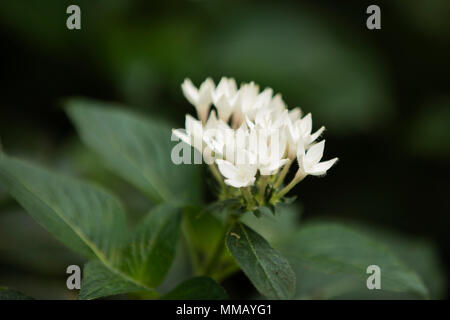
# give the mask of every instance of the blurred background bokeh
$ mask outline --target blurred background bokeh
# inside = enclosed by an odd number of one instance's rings
[[[186,76],[198,84],[210,75],[217,83],[221,76],[235,77],[238,82],[253,81],[281,93],[290,107],[300,106],[304,112],[312,112],[315,128],[326,125],[326,158],[339,157],[340,161],[324,179],[306,179],[295,191],[302,202],[304,220],[323,217],[373,226],[425,241],[432,245],[445,270],[450,267],[450,195],[450,89],[450,2],[445,0],[397,1],[208,1],[50,0],[5,0],[0,2],[0,93],[0,136],[3,149],[9,153],[46,164],[61,172],[99,181],[116,191],[129,204],[132,215],[146,205],[141,197],[103,167],[101,162],[81,144],[62,108],[65,97],[80,96],[118,102],[147,114],[167,118],[177,127],[183,127],[185,114],[195,111],[182,96],[180,85]],[[65,287],[65,269],[68,264],[82,263],[79,257],[64,248],[26,214],[0,187],[0,285],[14,286],[37,298],[70,298],[74,296]],[[381,8],[383,29],[371,31],[366,28],[366,7],[377,3]],[[81,7],[81,30],[68,30],[66,9],[72,3]],[[441,297],[447,297],[449,290],[441,278],[437,286]],[[205,199],[213,199],[213,195],[206,192]]]

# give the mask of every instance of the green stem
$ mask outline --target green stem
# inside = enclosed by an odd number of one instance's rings
[[[235,264],[227,267],[220,271],[219,273],[215,274],[214,279],[220,283],[222,281],[231,275],[235,273],[240,270],[239,266]]]
[[[244,187],[239,189],[241,190],[241,191],[248,205],[248,206],[253,207],[254,205],[253,197],[251,191],[251,187]]]
[[[189,254],[192,264],[193,270],[195,275],[199,275],[201,273],[200,270],[200,265],[197,253],[191,241],[186,228],[187,228],[185,222],[182,226],[182,233],[186,242],[186,244],[188,248]]]
[[[260,180],[259,194],[258,194],[260,202],[263,203],[264,203],[265,197],[265,193],[266,187],[268,183],[269,179],[269,176],[262,176],[261,175]]]
[[[293,160],[289,160],[289,162],[287,162],[280,173],[280,174],[277,179],[274,185],[274,187],[275,189],[279,187],[283,181],[289,170],[289,169],[293,162]]]
[[[220,261],[223,251],[225,248],[225,242],[228,230],[228,225],[224,230],[224,231],[219,240],[214,251],[209,260],[203,272],[203,274],[207,276],[211,276],[214,270]]]
[[[213,175],[221,186],[224,187],[225,185],[222,176],[219,171],[215,164],[210,164],[209,167]]]
[[[292,189],[292,188],[306,177],[306,174],[300,173],[300,175],[299,172],[296,175],[289,184],[280,191],[277,195],[277,199],[279,199],[281,198]]]

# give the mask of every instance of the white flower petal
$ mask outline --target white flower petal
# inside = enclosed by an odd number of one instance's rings
[[[318,143],[317,143],[310,147],[306,154],[305,158],[307,162],[313,165],[318,163],[321,159],[323,155],[324,150],[325,140],[323,140]]]
[[[217,126],[218,118],[217,120],[216,111],[214,110],[212,110],[209,115],[209,117],[205,125],[205,128],[206,130],[211,129],[215,129]]]
[[[182,87],[183,94],[184,94],[187,99],[191,104],[195,106],[197,104],[198,100],[198,95],[199,97],[198,91],[190,79],[185,79],[181,87]]]
[[[322,162],[321,162],[313,166],[312,169],[308,170],[308,174],[317,176],[318,175],[322,175],[326,174],[327,170],[328,170],[335,164],[338,159],[339,158],[335,158],[330,160]]]
[[[298,120],[300,120],[302,113],[301,109],[298,107],[295,108],[289,111],[289,117],[292,122],[294,122]]]
[[[313,142],[324,132],[325,128],[323,125],[322,127],[313,134],[311,135],[309,139],[309,143],[312,143]]]
[[[284,159],[271,163],[267,166],[266,166],[259,168],[260,174],[263,175],[272,175],[289,161],[289,159]]]
[[[189,145],[191,145],[191,139],[189,135],[187,135],[184,129],[173,129],[172,131],[174,135],[178,137],[178,138],[184,142]]]
[[[305,117],[301,119],[300,126],[301,131],[304,135],[306,134],[310,134],[312,130],[312,118],[311,113],[308,113]]]
[[[200,86],[199,91],[199,97],[207,101],[211,101],[211,91],[214,90],[215,85],[213,80],[211,78],[207,78]]]
[[[238,169],[230,162],[225,160],[219,159],[216,160],[216,161],[219,170],[223,176],[229,179],[236,179],[238,176]]]
[[[245,180],[239,180],[227,179],[223,181],[226,183],[226,184],[231,186],[237,188],[245,187],[253,185],[255,181],[255,178],[251,178],[253,179]]]
[[[229,103],[226,97],[224,96],[223,96],[217,101],[216,105],[217,111],[218,109],[219,118],[225,122],[229,122],[228,121],[233,111],[233,108]]]

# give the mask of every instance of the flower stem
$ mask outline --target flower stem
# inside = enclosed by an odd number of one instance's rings
[[[264,203],[265,197],[265,192],[267,185],[269,181],[269,176],[261,176],[260,179],[259,193],[258,194],[260,203]]]
[[[280,173],[280,174],[277,179],[274,185],[274,187],[275,189],[279,187],[283,181],[289,170],[289,169],[293,162],[293,160],[289,160],[289,162],[287,162]]]
[[[198,257],[196,251],[190,238],[188,233],[186,224],[184,222],[181,229],[183,237],[184,236],[189,253],[194,273],[194,274],[199,275],[200,273],[200,265]]]
[[[213,175],[218,182],[221,186],[225,186],[224,182],[220,173],[218,169],[215,164],[210,164],[209,167]]]
[[[225,242],[228,230],[228,227],[225,227],[224,231],[221,236],[219,240],[213,253],[207,263],[204,269],[203,274],[207,276],[211,276],[219,262],[225,247]]]
[[[297,172],[296,176],[292,179],[290,183],[279,192],[277,196],[278,199],[282,198],[285,194],[289,192],[292,188],[306,177],[306,174]]]
[[[253,207],[254,205],[253,197],[251,191],[250,187],[249,187],[240,188],[240,189],[247,203],[250,207]]]

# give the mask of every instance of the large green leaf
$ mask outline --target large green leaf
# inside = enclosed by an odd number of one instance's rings
[[[158,286],[164,279],[170,267],[174,257],[179,233],[181,217],[181,209],[167,204],[157,206],[143,220],[133,234],[133,238],[126,250],[124,260],[124,269],[134,278],[152,287]]]
[[[445,274],[445,268],[441,259],[439,251],[435,244],[427,239],[412,237],[389,230],[379,229],[373,226],[361,225],[351,225],[357,230],[368,234],[371,238],[375,238],[387,246],[409,267],[418,274],[423,281],[428,290],[430,299],[441,299],[445,297],[447,282]],[[406,298],[411,297],[414,293],[401,293]]]
[[[183,225],[184,230],[187,236],[191,250],[191,257],[194,269],[200,272],[205,272],[210,276],[219,282],[233,273],[238,271],[239,268],[228,250],[223,250],[225,245],[224,237],[226,236],[227,228],[219,219],[218,217],[208,210],[200,207],[191,206],[185,208],[184,214]],[[207,267],[200,271],[200,265]],[[213,266],[215,268],[208,268]]]
[[[212,279],[208,277],[196,277],[188,280],[182,283],[174,289],[162,297],[161,299],[170,300],[224,300],[228,298],[225,291],[217,282]]]
[[[83,264],[84,259],[74,252],[70,250],[37,223],[34,220],[24,209],[14,206],[13,208],[0,210],[0,255],[2,264],[14,266],[12,269],[19,269],[25,272],[43,276],[53,276],[60,277],[62,270],[66,270],[68,265],[79,265]],[[3,280],[7,276],[3,274]],[[65,292],[64,287],[61,288]],[[42,292],[46,291],[45,288]]]
[[[296,204],[287,205],[283,204],[278,206],[275,214],[262,215],[260,218],[251,212],[247,212],[241,217],[240,221],[244,223],[259,234],[265,239],[274,247],[292,234],[299,228],[302,209]]]
[[[370,275],[366,273],[367,267],[371,265],[378,265],[381,270],[381,291],[400,292],[412,292],[427,298],[428,292],[420,277],[408,267],[385,245],[347,227],[329,223],[317,223],[304,226],[284,243],[280,248],[281,252],[286,256],[297,273],[298,285],[297,298],[325,298],[353,291],[369,291],[366,286],[366,280]],[[324,281],[309,281],[312,279],[321,279]]]
[[[182,203],[194,202],[198,201],[200,194],[200,185],[199,168],[188,164],[175,165],[171,159],[172,147],[176,144],[171,142],[171,126],[160,120],[151,119],[119,109],[116,105],[106,104],[89,100],[79,99],[69,100],[67,110],[70,117],[74,123],[83,141],[102,156],[106,164],[125,179],[129,181],[139,188],[156,202],[167,201]]]
[[[97,260],[93,260],[85,265],[82,285],[78,298],[81,300],[94,299],[102,297],[128,293],[132,293],[139,292],[148,294],[148,296],[157,296],[155,291],[137,282],[126,274],[115,269],[107,268],[104,264]]]
[[[295,292],[295,275],[286,259],[281,254],[271,247],[267,241],[258,234],[248,227],[241,223],[236,223],[232,228],[228,234],[226,242],[228,248],[244,272],[261,294],[271,299],[291,299]]]
[[[5,287],[0,287],[0,300],[32,300],[32,298],[16,290]]]
[[[201,207],[191,206],[184,209],[184,225],[191,241],[193,246],[199,250],[204,255],[208,255],[212,253],[217,246],[222,237],[221,236],[226,231],[224,226],[219,219],[214,216],[208,211]],[[208,242],[204,240],[208,238]]]
[[[86,257],[97,258],[105,262],[114,263],[118,256],[119,250],[125,240],[126,230],[125,216],[121,206],[117,199],[102,188],[70,178],[65,177],[52,173],[45,169],[5,155],[0,155],[0,182],[6,186],[13,197],[44,227],[66,245]]]

